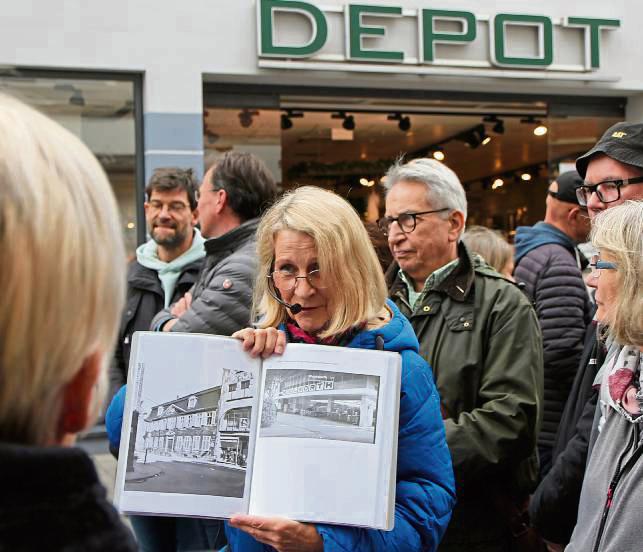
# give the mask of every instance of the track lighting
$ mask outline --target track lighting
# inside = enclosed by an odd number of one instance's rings
[[[286,113],[282,113],[281,117],[281,121],[280,125],[282,130],[287,130],[293,127],[292,118],[301,118],[305,115],[300,111],[296,111],[288,109]]]
[[[240,125],[244,128],[250,127],[253,123],[253,117],[259,115],[259,111],[254,110],[250,110],[246,108],[239,112],[238,117],[239,117]]]
[[[433,149],[432,156],[433,158],[439,161],[444,161],[444,160],[446,156],[443,148],[439,146],[437,146]]]
[[[401,131],[406,132],[410,130],[411,126],[410,116],[405,116],[401,113],[395,113],[387,116],[387,120],[391,120],[398,121],[398,127]]]
[[[504,134],[505,130],[504,121],[500,119],[495,115],[490,115],[492,116],[487,116],[483,118],[483,122],[493,124],[492,131],[496,134]]]
[[[331,114],[331,118],[336,119],[343,119],[342,126],[345,130],[354,130],[356,125],[355,124],[355,120],[353,115],[348,115],[343,111],[339,111]]]
[[[540,120],[535,118],[535,117],[530,115],[525,118],[521,119],[521,123],[527,124],[534,125],[533,134],[536,136],[543,136],[547,134],[548,130],[547,126]]]

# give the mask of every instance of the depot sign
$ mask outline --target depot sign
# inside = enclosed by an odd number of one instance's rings
[[[546,15],[499,13],[492,16],[480,16],[468,11],[425,8],[414,10],[395,6],[352,4],[322,8],[311,3],[298,0],[257,0],[258,53],[261,66],[297,67],[294,61],[316,61],[320,67],[325,61],[328,69],[348,69],[371,64],[412,66],[405,72],[421,72],[417,68],[436,67],[504,68],[509,69],[587,73],[600,69],[600,60],[602,31],[614,30],[620,26],[620,20],[581,16],[569,16],[554,21]],[[391,18],[415,18],[418,31],[417,57],[409,59],[404,52],[364,46],[364,39],[384,41],[391,26]],[[584,37],[584,50],[581,64],[555,66],[554,61],[554,25],[580,29]],[[466,46],[476,42],[483,43],[478,36],[478,22],[488,23],[489,53],[487,61],[459,59],[436,59],[436,45]],[[343,11],[345,51],[343,57],[321,53],[329,38],[329,15]],[[516,55],[513,51],[509,32],[512,28],[531,27],[537,35],[537,47],[533,55]],[[288,14],[311,33],[307,40],[291,44],[278,36],[276,19]],[[275,64],[273,60],[288,60],[289,64]]]

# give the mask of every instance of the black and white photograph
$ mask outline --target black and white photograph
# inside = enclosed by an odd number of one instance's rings
[[[226,366],[225,355],[211,357],[207,367],[199,358],[192,359],[195,365],[186,368],[186,358],[178,359],[172,350],[162,351],[169,345],[160,341],[152,359],[148,350],[145,359],[137,366],[127,463],[124,485],[125,491],[191,494],[243,498],[248,460],[253,397],[256,393],[256,377],[252,371]],[[212,365],[212,358],[218,358],[222,362]]]
[[[379,376],[344,372],[303,369],[271,369],[266,371],[261,417],[260,438],[280,437],[321,439],[367,443],[375,443],[378,400],[380,380]]]

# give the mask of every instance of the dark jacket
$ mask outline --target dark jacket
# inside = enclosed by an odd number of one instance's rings
[[[533,301],[542,331],[544,354],[544,402],[542,427],[537,441],[541,450],[541,473],[546,473],[551,465],[551,451],[562,413],[582,354],[585,330],[591,319],[591,304],[581,273],[582,259],[586,262],[570,238],[552,225],[540,221],[534,227],[518,227],[516,235],[516,267],[514,273],[516,281],[524,284],[524,291]]]
[[[224,335],[230,335],[250,324],[250,309],[257,266],[255,233],[260,219],[251,219],[220,237],[208,239],[205,243],[206,255],[203,268],[198,280],[190,291],[193,297],[191,308],[181,316],[172,328],[172,332],[201,333]],[[155,316],[152,322],[152,329],[159,329],[172,318],[169,307]]]
[[[542,344],[537,319],[533,309],[522,292],[478,257],[473,258],[461,242],[458,247],[459,263],[441,284],[417,301],[413,310],[409,306],[407,288],[398,274],[397,264],[387,272],[391,297],[410,320],[420,343],[420,353],[432,367],[441,400],[447,440],[453,461],[458,499],[441,550],[467,550],[476,543],[505,541],[507,537],[509,521],[499,510],[495,496],[523,497],[534,489],[537,476],[536,438],[539,428],[542,403]]]
[[[123,312],[113,361],[110,370],[110,399],[126,383],[128,370],[132,336],[135,331],[148,331],[154,316],[165,307],[164,294],[158,274],[155,270],[143,266],[135,260],[129,264],[127,279],[127,294],[126,305]],[[186,266],[177,281],[171,301],[173,303],[180,299],[196,282],[203,261],[196,261]]]
[[[595,415],[598,395],[593,386],[597,373],[605,358],[605,350],[603,345],[597,338],[597,328],[593,322],[587,329],[583,354],[565,408],[557,434],[553,451],[553,465],[531,498],[529,511],[532,524],[544,538],[552,542],[563,544],[568,544],[576,522],[582,484],[585,472],[590,436]]]
[[[402,369],[398,445],[395,523],[393,531],[383,531],[354,527],[318,524],[317,529],[324,542],[324,552],[372,551],[427,552],[435,551],[446,528],[455,499],[453,473],[440,414],[439,398],[428,366],[418,353],[418,342],[409,323],[391,302],[388,307],[393,311],[393,318],[382,327],[361,332],[349,343],[348,347],[376,350],[376,336],[383,336],[384,350],[400,352],[402,359]],[[247,534],[225,525],[229,543],[233,552],[264,552],[273,549],[256,541]]]
[[[2,443],[0,449],[0,552],[50,552],[136,552],[138,548],[130,532],[121,521],[118,514],[107,498],[105,490],[99,481],[94,465],[85,452],[77,448],[21,446]]]

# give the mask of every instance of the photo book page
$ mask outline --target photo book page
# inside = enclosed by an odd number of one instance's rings
[[[240,340],[212,335],[148,332],[136,332],[133,339],[116,484],[115,502],[122,512],[195,517],[228,517],[235,513],[247,511],[256,420],[256,409],[261,361],[243,353]]]
[[[393,525],[394,513],[401,360],[397,353],[312,345],[288,344],[284,354],[264,360],[262,374],[258,435],[256,443],[249,512],[258,515],[277,515],[301,521],[333,523],[377,528],[390,530]]]

